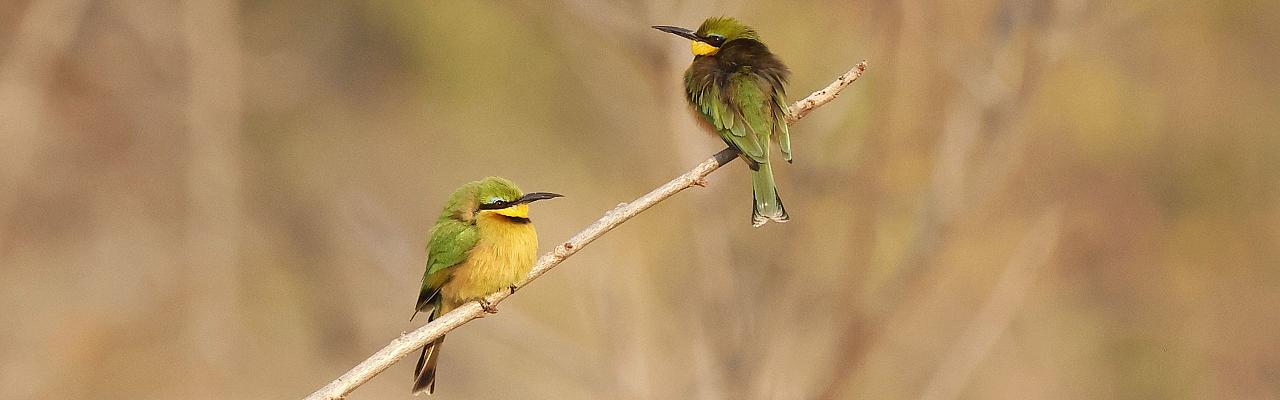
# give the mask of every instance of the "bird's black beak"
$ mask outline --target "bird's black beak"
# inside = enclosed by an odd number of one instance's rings
[[[528,193],[517,199],[516,203],[520,204],[524,204],[531,203],[536,201],[555,198],[564,196],[559,194],[547,192],[531,192],[533,193]]]
[[[693,41],[703,41],[695,32],[685,28],[676,27],[672,26],[665,26],[659,25],[657,26],[652,26],[652,28],[665,32],[677,35]]]

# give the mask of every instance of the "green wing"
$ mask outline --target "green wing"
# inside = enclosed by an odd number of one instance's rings
[[[727,90],[721,90],[712,82],[704,89],[699,91],[699,96],[695,100],[701,113],[715,126],[722,139],[739,150],[744,157],[756,163],[768,163],[768,139],[774,129],[773,122],[774,118],[772,93],[767,94],[761,86],[766,84],[750,73],[741,72],[734,74],[726,80]],[[722,97],[721,93],[727,94],[727,98]]]
[[[772,98],[773,133],[779,144],[779,148],[783,155],[785,161],[792,162],[792,155],[788,125],[786,121],[790,114],[789,105],[783,92],[781,84],[773,86],[775,87]]]
[[[464,222],[451,219],[443,219],[434,226],[427,248],[428,258],[422,286],[415,311],[415,316],[418,311],[428,311],[434,304],[439,295],[440,288],[447,282],[451,274],[451,267],[455,266],[465,260],[469,251],[475,246],[479,239],[475,226]]]

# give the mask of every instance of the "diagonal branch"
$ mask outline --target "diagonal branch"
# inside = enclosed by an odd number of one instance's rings
[[[737,152],[730,148],[726,148],[692,169],[630,203],[622,203],[562,244],[558,245],[539,259],[527,277],[516,285],[521,288],[550,270],[591,242],[640,213],[681,191],[696,185],[703,186],[705,177],[737,156]],[[456,328],[470,321],[484,316],[484,311],[478,302],[468,302],[410,333],[404,334],[338,378],[308,396],[305,400],[341,399],[351,392],[407,355]],[[790,108],[788,123],[793,123],[806,115],[811,111],[833,100],[842,90],[860,77],[868,67],[866,61],[862,61],[825,88],[816,92],[793,104]],[[508,291],[501,291],[485,297],[488,303],[496,305],[513,293]]]
[[[800,119],[805,117],[809,112],[834,100],[840,93],[845,88],[850,85],[860,77],[865,71],[868,63],[864,60],[858,64],[852,69],[843,74],[826,87],[809,95],[809,96],[794,103],[790,108],[790,118],[787,119],[788,124],[792,124]]]

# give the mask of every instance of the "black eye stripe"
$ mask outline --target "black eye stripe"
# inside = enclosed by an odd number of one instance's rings
[[[704,38],[704,42],[716,47],[720,47],[724,43],[725,39],[723,36],[712,34],[714,35],[709,35]]]
[[[486,210],[501,209],[506,208],[513,204],[512,202],[504,201],[499,200],[491,203],[482,203],[478,208],[482,210]]]

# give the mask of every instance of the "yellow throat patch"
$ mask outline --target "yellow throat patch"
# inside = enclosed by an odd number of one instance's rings
[[[493,210],[485,210],[501,215],[517,218],[528,218],[529,208],[528,204],[518,204],[513,206],[501,209]]]
[[[691,53],[698,56],[713,55],[718,52],[719,48],[703,42],[699,41],[691,41]]]

